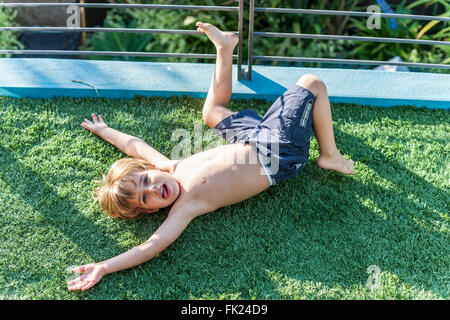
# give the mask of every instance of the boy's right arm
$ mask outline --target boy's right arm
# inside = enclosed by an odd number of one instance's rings
[[[121,132],[110,127],[105,123],[100,115],[98,117],[94,114],[92,114],[93,122],[86,119],[81,124],[82,127],[104,139],[116,147],[123,152],[132,157],[145,160],[152,164],[157,165],[162,162],[169,160],[169,159],[153,148],[141,139]]]
[[[86,290],[90,288],[100,281],[104,275],[116,272],[122,270],[134,267],[151,259],[161,252],[174,241],[177,239],[193,218],[186,215],[183,216],[169,215],[166,220],[146,242],[131,249],[126,252],[105,261],[97,263],[93,263],[77,267],[72,270],[76,273],[84,273],[77,278],[68,282],[68,290]]]
[[[86,290],[90,288],[100,281],[104,275],[122,270],[131,268],[150,260],[165,249],[179,237],[193,219],[199,215],[213,211],[214,208],[197,204],[191,206],[184,204],[178,207],[183,209],[172,208],[166,219],[150,238],[145,242],[117,256],[102,262],[85,265],[74,268],[72,272],[84,274],[68,283],[70,290]]]

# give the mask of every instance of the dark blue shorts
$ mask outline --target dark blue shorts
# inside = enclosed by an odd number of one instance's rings
[[[296,175],[301,171],[309,156],[310,140],[312,133],[312,110],[315,97],[309,90],[295,84],[275,101],[262,119],[254,110],[250,109],[234,113],[225,118],[215,126],[214,130],[225,138],[228,143],[237,143],[242,142],[255,145],[257,152],[257,156],[268,178],[271,185],[275,185]]]

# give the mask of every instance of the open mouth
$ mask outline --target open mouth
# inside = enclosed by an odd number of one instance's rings
[[[170,189],[166,186],[168,185],[163,184],[161,188],[161,194],[163,199],[165,199],[169,198],[170,194]]]

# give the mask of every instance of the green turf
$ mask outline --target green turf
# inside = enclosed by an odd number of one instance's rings
[[[93,288],[83,293],[66,291],[67,267],[103,260],[119,254],[146,240],[167,217],[168,209],[137,221],[126,221],[109,218],[99,210],[98,203],[91,207],[94,183],[121,154],[112,146],[84,130],[79,123],[92,112],[100,113],[111,127],[142,138],[167,155],[178,142],[170,140],[172,131],[179,128],[193,130],[195,121],[201,121],[202,99],[176,98],[137,98],[133,100],[117,100],[60,98],[48,100],[34,99],[15,99],[1,97],[0,105],[0,299],[450,299],[449,210],[449,183],[450,119],[448,111],[406,107],[378,108],[349,105],[333,105],[336,139],[342,154],[356,161],[356,174],[345,176],[317,168],[318,146],[313,138],[309,162],[300,175],[251,199],[195,219],[178,240],[156,258],[133,269],[106,276]],[[253,108],[262,115],[270,105],[269,101],[239,101],[229,104],[234,111]],[[381,270],[379,287],[371,289],[365,285],[370,275],[367,270],[373,264]]]

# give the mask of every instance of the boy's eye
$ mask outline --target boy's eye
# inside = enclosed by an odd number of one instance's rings
[[[143,179],[142,180],[142,181],[145,187],[146,186],[147,186],[149,182],[149,179],[147,175],[144,175]],[[142,201],[145,205],[147,198],[147,197],[145,193],[142,196]]]

